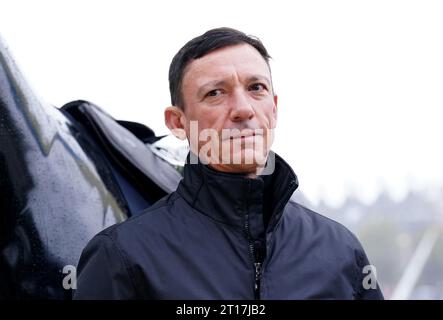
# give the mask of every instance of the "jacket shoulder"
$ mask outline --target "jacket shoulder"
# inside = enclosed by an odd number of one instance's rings
[[[325,237],[337,244],[340,243],[359,251],[363,251],[363,247],[355,234],[342,224],[336,221],[310,209],[292,200],[288,202],[287,208],[288,212],[284,213],[288,216],[289,220],[299,224],[301,223],[305,229],[305,231],[314,233],[319,232]]]
[[[161,232],[159,225],[166,225],[168,217],[167,210],[174,198],[172,194],[166,196],[138,215],[104,229],[92,238],[82,252],[77,268],[78,276],[78,289],[75,294],[74,299],[132,299],[142,297],[140,287],[140,280],[134,268],[134,260],[143,248],[141,244],[145,242],[146,236]]]
[[[104,235],[109,237],[115,240],[119,241],[122,236],[126,234],[130,235],[134,233],[134,231],[141,230],[146,231],[146,228],[150,229],[155,228],[157,223],[161,223],[168,218],[166,214],[177,197],[176,193],[172,193],[164,197],[159,200],[150,207],[143,210],[142,212],[135,216],[131,217],[124,221],[113,225],[103,230],[96,235]]]
[[[286,219],[290,221],[291,226],[289,229],[298,229],[298,232],[303,235],[304,242],[311,248],[315,245],[316,250],[320,252],[319,256],[326,264],[332,261],[334,265],[346,264],[353,266],[354,272],[350,271],[347,273],[352,280],[356,299],[383,299],[383,295],[378,285],[373,289],[369,290],[364,287],[365,270],[369,267],[373,267],[370,262],[361,243],[353,232],[340,223],[291,200],[288,204],[287,208],[288,212],[285,213]]]

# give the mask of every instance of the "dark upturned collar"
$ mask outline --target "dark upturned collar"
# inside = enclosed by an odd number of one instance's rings
[[[267,230],[271,232],[280,219],[284,208],[291,196],[298,186],[298,181],[297,177],[289,165],[277,154],[273,153],[275,161],[275,168],[273,173],[269,175],[261,175],[251,179],[243,174],[219,172],[199,162],[195,164],[189,164],[190,154],[188,154],[187,161],[184,168],[184,176],[179,185],[177,191],[193,208],[217,221],[234,226],[244,227],[246,220],[250,223],[249,227],[253,238]]]

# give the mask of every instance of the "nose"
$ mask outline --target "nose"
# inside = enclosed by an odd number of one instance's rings
[[[232,122],[238,122],[246,120],[250,120],[255,115],[254,109],[247,96],[246,92],[235,92],[233,96],[232,95],[231,108],[230,117]]]

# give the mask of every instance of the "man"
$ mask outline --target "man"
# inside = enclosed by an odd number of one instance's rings
[[[79,262],[76,298],[128,299],[383,299],[375,279],[367,282],[369,263],[363,249],[354,235],[343,226],[289,200],[298,185],[297,177],[286,162],[270,150],[277,118],[277,99],[272,84],[268,52],[260,41],[228,27],[211,30],[187,43],[172,60],[169,75],[172,106],[165,109],[165,122],[174,134],[181,139],[188,139],[191,151],[184,169],[184,176],[176,191],[161,200],[140,215],[105,230],[93,238],[85,249]]]

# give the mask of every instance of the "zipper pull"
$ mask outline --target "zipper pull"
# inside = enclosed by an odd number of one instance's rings
[[[261,270],[262,264],[260,262],[256,262],[255,264],[254,262],[255,268],[255,287],[256,293],[259,289],[260,280],[261,274]]]

